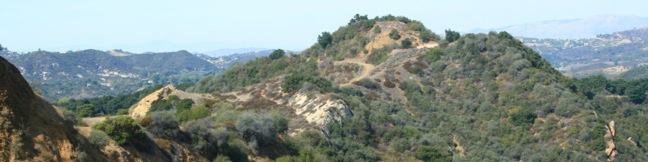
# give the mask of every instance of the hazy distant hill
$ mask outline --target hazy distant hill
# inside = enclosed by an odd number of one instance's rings
[[[581,19],[561,20],[555,20],[509,26],[505,27],[490,29],[479,29],[474,32],[502,31],[506,31],[517,37],[547,38],[560,39],[569,39],[592,38],[599,34],[606,33],[610,33],[648,26],[648,18],[644,17],[632,16],[602,15],[600,16],[595,16]]]
[[[195,54],[199,57],[210,62],[220,68],[225,68],[230,67],[235,64],[238,63],[250,61],[259,57],[269,56],[268,55],[274,50],[262,50],[260,51],[247,52],[235,53],[231,53],[217,57],[213,57],[209,55],[205,54]]]
[[[238,54],[234,56],[212,57],[195,55],[186,51],[135,54],[119,50],[104,51],[92,50],[83,50],[63,53],[43,51],[38,51],[21,54],[6,51],[0,52],[0,56],[5,57],[19,68],[26,79],[48,99],[53,100],[63,97],[82,98],[128,93],[154,85],[174,83],[192,83],[200,79],[207,74],[217,73],[234,64],[261,56],[266,53]],[[212,60],[221,60],[216,63]]]
[[[227,49],[220,49],[211,51],[203,52],[202,53],[209,56],[213,57],[228,56],[226,55],[238,54],[253,53],[258,52],[267,51],[270,49],[260,48],[229,48]]]
[[[595,38],[585,39],[549,39],[527,38],[520,38],[525,44],[540,53],[543,57],[549,61],[559,70],[568,75],[579,77],[595,74],[602,74],[612,77],[616,77],[631,69],[642,65],[648,62],[648,28],[643,28],[599,35]]]

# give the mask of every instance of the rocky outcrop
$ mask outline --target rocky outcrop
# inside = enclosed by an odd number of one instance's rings
[[[96,148],[91,145],[81,136],[77,132],[73,127],[62,118],[50,104],[34,93],[17,68],[0,56],[0,161],[106,161],[105,156]]]
[[[309,124],[312,124],[321,129],[325,132],[329,132],[325,129],[327,124],[331,122],[341,122],[343,119],[352,117],[352,112],[350,108],[346,104],[344,101],[337,99],[332,99],[326,95],[318,94],[313,94],[310,98],[307,94],[299,92],[293,95],[289,101],[288,105],[294,109],[295,114],[299,116],[304,118]]]
[[[616,157],[617,153],[616,146],[614,142],[614,138],[616,137],[615,123],[614,121],[610,121],[607,125],[606,127],[608,131],[606,133],[604,137],[607,147],[605,150],[606,156],[607,154],[608,160],[606,161],[613,161]]]

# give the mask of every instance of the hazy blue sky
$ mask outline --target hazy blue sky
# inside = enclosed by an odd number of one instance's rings
[[[138,52],[151,51],[165,51],[185,49],[192,51],[207,51],[224,48],[243,48],[247,47],[280,48],[296,50],[303,49],[313,44],[318,34],[323,31],[332,31],[345,24],[356,13],[367,14],[371,17],[390,14],[406,16],[421,21],[429,28],[438,33],[447,28],[463,31],[469,31],[476,28],[488,28],[546,20],[579,18],[607,14],[648,16],[648,1],[644,0],[492,0],[485,1],[469,0],[436,1],[426,0],[395,0],[391,1],[373,0],[328,0],[324,1],[294,0],[223,1],[211,0],[63,0],[5,0],[0,3],[0,44],[16,51],[47,50],[62,51],[92,48],[97,49],[121,49]]]

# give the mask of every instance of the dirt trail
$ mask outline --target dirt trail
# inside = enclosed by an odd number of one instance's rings
[[[339,85],[343,87],[352,85],[354,82],[359,81],[370,76],[372,71],[375,69],[375,66],[371,64],[366,63],[364,58],[365,56],[364,55],[360,55],[359,57],[354,58],[336,62],[336,63],[341,64],[356,64],[360,66],[361,66],[361,73],[353,78],[352,78],[349,82]]]

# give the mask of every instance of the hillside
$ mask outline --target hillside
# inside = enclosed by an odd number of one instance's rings
[[[602,161],[608,159],[646,159],[644,148],[634,140],[626,141],[616,139],[638,139],[644,134],[626,129],[621,125],[636,125],[639,116],[621,116],[621,110],[601,112],[601,108],[610,109],[627,107],[628,101],[620,100],[616,103],[600,102],[587,98],[581,86],[575,86],[574,81],[562,75],[538,54],[507,33],[468,34],[456,40],[447,39],[441,40],[419,23],[406,18],[389,16],[372,19],[357,15],[349,24],[332,33],[324,33],[318,37],[318,43],[298,55],[289,55],[279,58],[258,59],[247,64],[230,69],[222,75],[207,77],[188,90],[195,92],[210,93],[231,103],[240,111],[253,111],[258,112],[277,111],[290,114],[289,134],[297,141],[304,142],[296,148],[300,153],[285,158],[308,156],[318,160],[326,159],[334,161],[362,160],[373,161],[419,160],[498,161]],[[320,130],[321,134],[313,134],[312,130]],[[640,111],[644,112],[646,106],[639,106]]]
[[[178,159],[182,161],[206,161],[190,152],[186,147],[175,142],[153,141],[156,137],[143,134],[140,127],[129,119],[117,117],[103,118],[99,119],[113,123],[109,124],[93,123],[88,120],[80,121],[64,110],[57,110],[46,101],[42,99],[33,92],[26,81],[20,75],[19,70],[5,59],[0,57],[0,81],[0,134],[0,161],[98,161],[172,161],[172,159]],[[125,141],[109,138],[109,136],[116,137],[123,137]]]
[[[8,51],[0,51],[0,55],[6,58],[17,66],[28,81],[44,96],[50,100],[57,100],[63,98],[88,98],[104,96],[117,95],[134,92],[140,89],[157,85],[168,84],[187,84],[195,82],[208,74],[217,73],[235,64],[247,61],[257,57],[266,56],[270,52],[246,53],[217,57],[213,57],[202,55],[195,55],[185,51],[158,53],[150,53],[136,54],[118,50],[105,51],[91,50],[83,50],[63,53],[39,51],[21,54]]]
[[[578,77],[601,74],[613,78],[617,78],[627,71],[645,64],[648,59],[648,40],[648,28],[642,28],[625,31],[599,35],[595,38],[585,39],[547,39],[525,38],[520,38],[526,45],[539,52],[542,56],[546,58],[559,70],[569,76]]]
[[[0,56],[0,100],[0,142],[0,161],[73,161],[77,160],[82,161],[107,161],[105,156],[102,154],[86,140],[80,136],[72,126],[58,114],[56,110],[44,100],[34,94],[28,84],[20,75],[18,69]]]

